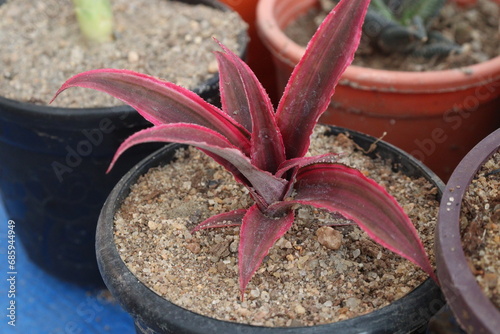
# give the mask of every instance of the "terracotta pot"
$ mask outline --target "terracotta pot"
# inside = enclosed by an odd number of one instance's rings
[[[452,0],[460,6],[466,7],[469,6],[475,5],[477,2],[477,0]]]
[[[255,23],[256,17],[256,9],[258,0],[220,0],[221,2],[226,4],[240,14],[244,21],[248,23],[249,27],[248,31],[250,38],[248,45],[247,59],[246,61],[257,76],[274,102],[277,100],[277,87],[275,75],[274,63],[270,61],[271,55],[268,49],[267,49],[258,35]]]
[[[347,127],[378,137],[387,132],[384,139],[408,152],[426,164],[444,180],[447,180],[451,172],[461,159],[476,143],[500,126],[500,56],[485,62],[463,69],[458,69],[429,72],[410,72],[382,70],[351,66],[345,71],[333,97],[331,105],[322,118],[321,122]],[[257,10],[257,28],[262,40],[272,53],[277,75],[278,93],[283,90],[293,68],[306,50],[284,35],[283,29],[298,17],[319,4],[317,0],[260,0]]]
[[[195,313],[178,306],[161,297],[143,284],[139,280],[128,268],[119,255],[114,238],[114,215],[130,192],[130,187],[134,185],[138,179],[152,168],[170,163],[180,145],[174,144],[161,149],[135,166],[119,182],[109,196],[101,212],[96,235],[96,250],[100,270],[107,287],[118,302],[134,319],[137,333],[154,334],[158,333],[213,334],[225,333],[272,334],[290,334],[294,333],[309,334],[352,333],[390,334],[422,333],[430,317],[440,309],[444,304],[440,290],[434,282],[429,278],[405,296],[378,310],[352,319],[329,324],[305,327],[263,327],[219,320]],[[370,156],[391,160],[395,168],[412,177],[424,177],[439,190],[438,199],[444,186],[437,176],[415,159],[390,144],[380,141]],[[375,140],[375,138],[345,128],[331,127],[332,134],[347,133],[361,148],[368,149]]]
[[[475,5],[477,2],[477,0],[451,0],[457,3],[458,5],[466,7],[469,6]],[[500,4],[500,0],[492,0],[492,1],[496,2]]]
[[[460,223],[461,203],[471,181],[479,169],[500,147],[500,129],[498,129],[475,146],[463,159],[452,174],[444,192],[440,207],[435,243],[436,249],[436,261],[438,277],[441,283],[443,292],[455,316],[462,327],[470,333],[498,333],[500,326],[500,312],[482,291],[471,271],[463,250],[460,229]]]

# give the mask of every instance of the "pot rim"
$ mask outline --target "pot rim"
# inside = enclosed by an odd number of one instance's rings
[[[458,320],[465,329],[473,328],[476,332],[493,333],[497,332],[500,325],[500,312],[483,292],[469,268],[462,246],[459,221],[462,201],[470,183],[480,168],[500,147],[500,129],[497,129],[474,147],[460,162],[452,174],[446,186],[441,202],[439,211],[435,245],[436,249],[436,259],[437,273],[445,296]]]
[[[334,323],[307,327],[279,327],[271,328],[238,323],[215,319],[187,310],[174,304],[160,296],[140,282],[130,271],[121,258],[114,242],[114,228],[113,219],[115,214],[128,194],[130,186],[150,168],[161,165],[163,161],[171,157],[176,149],[186,145],[170,144],[154,153],[139,163],[122,178],[110,194],[101,212],[98,223],[96,235],[96,249],[99,267],[104,280],[108,288],[126,311],[134,315],[134,319],[140,323],[144,320],[140,316],[144,312],[164,325],[168,320],[174,326],[165,325],[167,332],[172,331],[178,333],[197,333],[196,329],[204,328],[203,333],[219,333],[288,334],[296,333],[299,328],[302,334],[326,334],[338,329],[344,333],[357,333],[365,331],[367,323],[376,332],[388,326],[386,317],[392,317],[393,322],[398,320],[400,312],[416,312],[411,320],[415,322],[425,320],[425,316],[437,312],[444,304],[440,296],[439,287],[429,278],[405,296],[388,305],[373,312],[354,318]],[[417,171],[426,177],[437,186],[440,195],[444,186],[441,180],[428,168],[416,159],[389,143],[378,141],[379,146],[389,148],[395,155],[394,163],[399,165],[402,158],[407,159],[410,170]],[[361,140],[376,140],[372,137],[353,130],[330,126],[331,131],[346,132],[360,136]],[[425,303],[426,307],[415,309],[415,303]],[[127,290],[128,296],[118,292]],[[420,291],[428,291],[422,295]]]
[[[369,68],[353,65],[348,66],[341,78],[339,84],[348,86],[352,85],[360,89],[371,89],[375,86],[377,90],[393,92],[397,89],[397,91],[424,92],[440,92],[464,90],[485,85],[492,85],[496,82],[500,82],[500,55],[487,61],[462,68],[424,72],[396,71]],[[282,23],[278,22],[275,14],[277,5],[286,1],[293,1],[281,5],[281,7],[300,12],[317,4],[318,0],[304,0],[299,2],[290,0],[261,0],[258,4],[256,25],[262,40],[277,58],[293,67],[298,63],[306,49],[286,36],[282,29],[283,25],[296,18],[289,14]]]

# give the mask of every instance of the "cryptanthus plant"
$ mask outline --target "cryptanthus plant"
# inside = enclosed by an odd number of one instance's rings
[[[274,243],[290,229],[294,221],[296,206],[307,205],[338,213],[358,224],[375,241],[419,266],[435,279],[433,270],[413,224],[395,199],[382,187],[357,170],[335,162],[335,155],[305,156],[310,144],[310,136],[321,114],[326,110],[341,75],[352,60],[360,39],[362,23],[370,0],[342,0],[328,15],[309,44],[303,57],[293,71],[276,111],[264,89],[252,71],[239,57],[222,45],[222,51],[216,52],[220,78],[221,109],[210,104],[189,90],[153,77],[125,70],[106,69],[84,72],[69,79],[55,95],[70,87],[76,86],[96,89],[117,97],[134,108],[154,125],[131,136],[118,148],[110,168],[124,151],[134,145],[147,142],[176,142],[195,146],[214,159],[232,174],[236,180],[247,188],[254,202],[250,207],[216,215],[199,224],[194,230],[236,225],[240,227],[240,239],[238,251],[239,283],[242,298],[247,285]]]

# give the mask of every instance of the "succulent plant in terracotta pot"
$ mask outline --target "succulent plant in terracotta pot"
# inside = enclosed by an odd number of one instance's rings
[[[440,32],[435,30],[427,31],[428,22],[434,18],[445,3],[445,0],[416,1],[395,1],[373,0],[367,15],[364,26],[364,31],[369,38],[383,51],[389,53],[393,52],[410,53],[414,55],[429,58],[445,56],[453,52],[461,52],[461,47],[445,37]]]
[[[386,132],[385,140],[405,150],[423,162],[438,174],[443,180],[447,179],[458,162],[475,144],[500,125],[497,109],[499,103],[500,57],[495,54],[490,59],[458,68],[423,71],[411,71],[355,65],[349,66],[343,74],[329,109],[322,115],[322,122],[351,128],[377,137]],[[321,0],[306,0],[298,2],[293,0],[261,0],[257,9],[257,28],[264,43],[273,55],[277,77],[278,91],[282,91],[294,66],[304,54],[305,47],[296,42],[285,33],[286,28],[310,11],[321,7]],[[401,24],[390,21],[380,14],[369,14],[371,25],[363,29],[374,38],[381,35],[394,37],[381,39],[374,43],[390,48],[415,49],[415,35],[427,36],[420,29],[414,30],[413,35],[401,28]],[[377,3],[418,3],[415,1],[372,1],[372,7]],[[442,50],[443,42],[432,45],[424,44],[427,48]],[[401,41],[396,41],[399,33],[399,38],[412,42],[403,47]],[[444,49],[457,49],[448,43]],[[433,1],[417,1],[422,4]],[[387,29],[382,33],[382,25]],[[379,58],[389,58],[382,54]],[[496,3],[491,3],[495,10]],[[492,40],[497,40],[493,34]]]

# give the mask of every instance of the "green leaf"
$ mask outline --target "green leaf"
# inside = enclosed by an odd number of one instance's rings
[[[108,42],[113,40],[113,15],[111,5],[109,0],[73,0],[75,8],[75,13],[82,33],[86,39],[92,42],[101,43]]]

